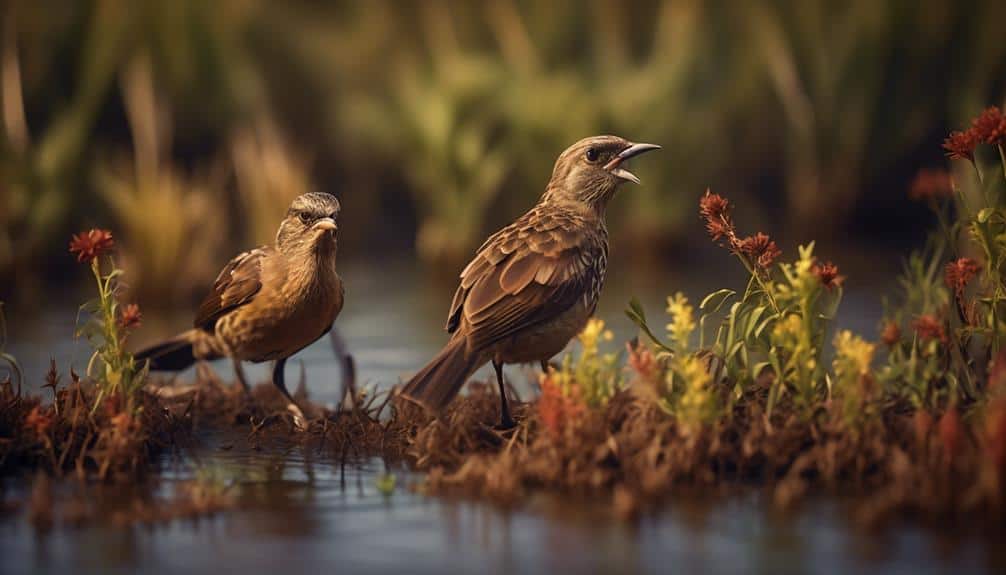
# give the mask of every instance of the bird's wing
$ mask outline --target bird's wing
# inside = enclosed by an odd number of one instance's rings
[[[585,219],[575,213],[535,209],[491,237],[461,274],[461,281],[453,302],[448,322],[448,331],[454,332],[465,319],[469,326],[468,336],[474,348],[483,348],[524,329],[555,318],[598,287],[598,258],[603,258],[604,245],[595,234],[585,234]]]
[[[262,287],[261,276],[262,260],[271,253],[272,247],[260,247],[239,254],[228,263],[217,277],[210,292],[200,305],[194,323],[195,327],[210,330],[214,327],[217,320],[226,313],[251,301]]]

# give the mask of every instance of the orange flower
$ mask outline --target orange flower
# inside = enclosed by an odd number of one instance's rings
[[[659,366],[656,358],[650,349],[646,346],[631,342],[627,342],[626,347],[628,354],[628,361],[629,365],[639,376],[645,380],[649,380],[657,375]]]
[[[925,340],[937,340],[945,344],[949,342],[942,322],[932,315],[920,315],[913,323],[913,327],[919,337]]]
[[[974,260],[970,258],[960,258],[947,264],[945,268],[944,280],[948,288],[952,289],[958,298],[962,297],[967,285],[981,269],[981,266]]]
[[[923,409],[919,409],[915,411],[913,418],[913,426],[915,437],[919,444],[925,444],[933,425],[933,419],[929,412]]]
[[[760,268],[769,268],[781,254],[781,250],[777,246],[775,242],[770,239],[768,235],[758,232],[757,234],[745,238],[739,241],[737,245],[737,250],[751,258]]]
[[[959,413],[955,407],[950,407],[941,418],[938,425],[938,433],[944,449],[947,463],[956,458],[960,448],[964,433]]]
[[[835,287],[841,286],[846,276],[839,275],[838,267],[831,262],[823,264],[815,263],[811,271],[819,280],[823,286],[830,290]]]
[[[952,132],[949,137],[945,139],[943,146],[947,156],[952,159],[965,159],[973,162],[975,149],[979,141],[977,136],[973,130],[968,130],[964,132],[958,131]]]
[[[130,303],[123,308],[119,321],[121,327],[128,329],[141,326],[142,314],[138,305],[134,303]]]
[[[976,140],[988,144],[994,145],[1006,142],[1006,116],[1004,116],[998,107],[993,106],[985,110],[978,116],[972,120],[972,132]]]
[[[986,417],[985,441],[985,449],[996,470],[1000,473],[1006,473],[1006,400],[1001,398],[991,404]]]
[[[1001,388],[1006,392],[1006,350],[1000,350],[991,362],[989,369],[987,386],[990,392]]]
[[[109,420],[113,427],[119,435],[124,436],[128,435],[132,428],[134,421],[130,414],[124,411],[122,411]]]
[[[47,413],[40,406],[36,406],[28,414],[25,418],[24,424],[26,429],[33,431],[38,436],[44,436],[52,425],[53,419],[51,415]]]
[[[899,325],[893,321],[889,321],[885,323],[881,333],[881,339],[886,346],[890,348],[896,345],[900,341],[902,333]]]
[[[909,194],[910,199],[919,200],[950,198],[954,196],[953,181],[949,173],[944,170],[923,169],[918,172],[910,187]]]
[[[69,246],[69,252],[77,254],[78,262],[89,263],[100,256],[114,248],[114,242],[110,231],[101,229],[92,229],[87,232],[83,232],[73,236]]]
[[[563,394],[560,384],[549,374],[542,376],[541,383],[542,392],[537,405],[539,417],[543,425],[551,435],[560,435],[565,426],[566,422],[578,418],[584,407],[573,398]]]

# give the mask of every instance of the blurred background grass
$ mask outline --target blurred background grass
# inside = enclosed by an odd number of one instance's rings
[[[664,151],[636,164],[644,186],[628,188],[612,205],[609,224],[621,258],[649,262],[671,260],[704,241],[694,207],[707,185],[752,210],[738,215],[743,225],[760,226],[789,243],[817,238],[822,244],[892,250],[916,243],[930,224],[924,207],[908,203],[904,190],[921,166],[944,165],[939,144],[946,132],[1006,94],[1006,4],[1000,0],[863,0],[639,1],[369,1],[165,0],[9,0],[3,5],[0,50],[0,296],[26,302],[61,288],[75,272],[65,246],[70,233],[91,226],[110,227],[120,241],[129,283],[146,305],[185,305],[200,293],[234,251],[270,240],[290,198],[310,189],[332,192],[343,202],[340,257],[344,260],[415,254],[432,267],[454,273],[485,235],[530,207],[541,192],[558,152],[580,137],[603,132],[664,145]]]

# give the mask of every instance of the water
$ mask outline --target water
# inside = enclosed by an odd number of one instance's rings
[[[0,573],[197,573],[214,571],[292,573],[322,571],[436,573],[612,572],[839,573],[903,572],[907,573],[996,572],[1006,565],[997,540],[974,535],[929,531],[911,523],[893,525],[879,532],[861,532],[850,523],[840,501],[812,502],[793,514],[778,515],[758,492],[705,501],[686,496],[635,526],[599,517],[586,509],[539,499],[524,509],[505,511],[483,503],[426,498],[408,488],[417,479],[403,469],[391,469],[398,479],[393,493],[384,496],[377,487],[377,478],[388,471],[379,459],[342,466],[326,454],[295,446],[269,446],[257,452],[239,439],[203,434],[199,446],[182,459],[166,457],[156,493],[168,493],[176,482],[191,479],[200,467],[224,475],[238,504],[236,508],[207,519],[174,521],[165,525],[122,527],[99,524],[78,528],[58,526],[48,534],[37,533],[28,521],[26,506],[0,516]],[[412,264],[390,262],[380,268],[354,267],[345,270],[348,306],[337,323],[356,359],[361,382],[386,387],[418,368],[446,340],[441,328],[452,289],[423,277]],[[31,382],[37,387],[53,353],[64,373],[71,362],[81,372],[87,361],[86,345],[71,339],[74,311],[67,307],[29,318],[10,318],[10,351],[20,359]],[[340,393],[339,371],[324,340],[298,355],[287,378],[295,382],[297,365],[303,361],[312,398],[333,403]],[[633,282],[655,324],[662,325],[663,298],[669,290],[681,289],[696,299],[711,285],[725,285],[712,271],[699,278],[667,272],[654,280]],[[876,287],[890,284],[883,277],[848,292],[839,324],[870,333],[880,315]],[[611,277],[599,310],[621,342],[636,332],[621,312],[631,293]],[[149,317],[137,338],[153,338],[183,327],[188,318],[173,317],[163,323]],[[26,499],[28,482],[10,477],[2,483],[5,501]],[[121,487],[87,487],[87,497],[111,504],[122,499]],[[512,379],[523,382],[522,367],[508,369]],[[249,370],[249,376],[265,379],[265,368]],[[226,361],[216,368],[229,377]]]

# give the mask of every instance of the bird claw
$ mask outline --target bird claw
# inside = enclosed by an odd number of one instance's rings
[[[510,431],[516,428],[516,422],[512,418],[508,418],[501,421],[492,427],[493,430],[499,432],[505,432]]]
[[[302,410],[295,404],[292,403],[287,406],[287,411],[291,414],[295,428],[299,431],[306,431],[308,426],[307,424],[307,420]]]

